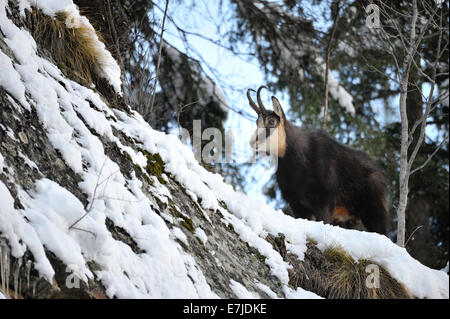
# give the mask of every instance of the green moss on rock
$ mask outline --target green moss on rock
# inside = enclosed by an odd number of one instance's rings
[[[195,228],[191,219],[181,214],[180,215],[179,217],[182,219],[181,224],[188,230],[192,233],[193,233],[195,232]]]
[[[147,165],[145,168],[146,172],[150,175],[155,176],[161,184],[165,184],[167,183],[162,176],[164,172],[164,162],[159,154],[160,153],[156,153],[152,154],[141,148],[137,149],[146,156],[147,160]]]

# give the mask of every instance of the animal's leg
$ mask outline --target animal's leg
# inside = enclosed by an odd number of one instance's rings
[[[290,202],[290,206],[294,215],[294,217],[299,218],[307,219],[311,219],[314,214],[313,213],[311,210],[299,202],[298,198],[297,200],[289,201]]]
[[[369,232],[376,232],[380,234],[384,234],[385,235],[387,231],[386,228],[386,219],[387,213],[384,207],[382,206],[373,209],[373,216],[368,216],[366,215],[362,216],[362,219],[363,223]]]
[[[326,223],[331,223],[334,209],[334,201],[330,200],[324,200],[321,204],[316,206],[314,210],[317,222],[318,221],[322,221]]]
[[[386,234],[387,220],[386,201],[385,203],[386,195],[386,188],[384,182],[383,176],[377,173],[372,173],[368,179],[368,184],[364,193],[361,197],[362,198],[366,197],[365,200],[359,200],[358,205],[358,210],[362,221],[368,231],[375,232],[382,234]]]
[[[361,214],[361,219],[364,225],[369,232],[376,232],[380,234],[386,234],[387,212],[383,203],[381,199],[377,198],[366,203],[365,207],[360,209],[365,213]]]

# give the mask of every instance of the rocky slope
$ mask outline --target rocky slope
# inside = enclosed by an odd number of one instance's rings
[[[37,8],[32,0],[0,1],[0,297],[21,298],[302,298],[388,297],[448,298],[448,275],[444,272],[430,269],[422,265],[386,237],[293,218],[235,191],[219,176],[206,171],[195,159],[190,149],[173,136],[153,130],[138,114],[128,108],[121,99],[120,82],[116,64],[94,33],[88,33],[97,49],[95,77],[99,80],[95,86],[78,81],[53,53],[34,39],[33,10],[56,20],[63,11],[66,27],[75,31],[91,27],[70,1],[41,1]],[[367,283],[370,274],[376,274],[379,286],[373,287]],[[378,272],[369,272],[374,266]]]

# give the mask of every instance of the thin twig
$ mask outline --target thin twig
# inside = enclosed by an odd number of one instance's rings
[[[337,2],[336,5],[336,11],[330,36],[328,42],[326,50],[325,73],[325,82],[324,105],[324,110],[322,128],[324,131],[327,129],[328,107],[328,96],[329,86],[328,79],[329,67],[331,51],[331,45],[337,26],[337,24],[339,16],[340,7],[339,6],[339,2]]]
[[[165,8],[164,13],[161,30],[160,38],[160,42],[158,54],[157,63],[156,74],[153,88],[152,93],[150,109],[150,114],[152,113],[155,100],[156,89],[156,85],[158,81],[159,77],[160,67],[160,62],[161,58],[162,48],[164,42],[163,37],[164,33],[165,23],[168,8],[169,0],[166,0],[166,4]]]
[[[110,34],[113,39],[114,43],[115,41],[116,51],[121,70],[122,89],[123,93],[123,97],[126,104],[128,104],[129,103],[128,94],[126,90],[125,77],[125,69],[121,52],[120,45],[119,37],[118,37],[114,22],[114,18],[113,18],[110,0],[107,0],[108,12],[108,17],[110,30]]]
[[[406,247],[409,241],[417,230],[423,227],[423,225],[419,225],[421,226],[416,227],[414,231],[411,233],[404,246],[405,247]]]
[[[197,103],[199,102],[197,101],[196,101],[183,105],[180,101],[179,107],[177,113],[177,123],[179,131],[180,132],[181,132],[181,128],[180,119],[181,113],[188,107]]]
[[[424,168],[430,161],[434,156],[442,147],[446,141],[448,141],[449,136],[447,135],[441,142],[438,146],[433,152],[433,153],[428,156],[426,161],[421,165],[412,170],[409,174],[410,176],[414,173]]]
[[[86,232],[90,234],[95,238],[96,238],[96,234],[94,232],[80,228],[75,227],[71,227],[71,229],[77,230],[79,231]]]
[[[73,227],[77,224],[88,215],[92,208],[94,202],[96,198],[95,197],[98,186],[102,184],[104,182],[103,180],[100,184],[99,182],[101,175],[103,169],[105,165],[108,158],[106,156],[104,161],[102,165],[98,176],[97,179],[96,185],[95,185],[91,200],[90,204],[87,205],[85,209],[86,209],[86,212],[79,218],[73,223],[69,226],[69,230],[75,228]]]
[[[408,171],[412,171],[411,170],[412,165],[423,142],[425,135],[426,124],[426,120],[430,114],[431,104],[433,100],[433,96],[435,87],[435,83],[437,71],[437,68],[439,64],[439,59],[441,55],[441,51],[442,31],[439,35],[437,51],[437,54],[432,72],[431,83],[431,87],[427,101],[425,111],[422,117],[424,119],[421,124],[418,142],[416,144],[408,160]],[[440,26],[442,29],[442,15],[441,13]],[[416,48],[418,47],[419,43],[417,43]]]

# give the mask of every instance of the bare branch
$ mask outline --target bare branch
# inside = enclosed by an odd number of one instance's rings
[[[336,10],[333,22],[333,24],[331,32],[327,45],[326,51],[325,72],[325,82],[324,105],[324,112],[323,117],[322,130],[326,131],[327,127],[328,109],[328,96],[329,86],[328,79],[329,67],[331,51],[331,45],[337,26],[339,17],[339,13],[340,9],[339,2],[336,2]]]
[[[405,244],[405,248],[406,247],[410,240],[412,238],[416,231],[423,227],[423,225],[419,225],[421,226],[416,227],[412,233],[410,235],[408,239]]]
[[[122,85],[123,97],[126,104],[128,104],[129,103],[127,90],[126,91],[125,76],[125,69],[123,61],[123,58],[120,47],[120,43],[119,38],[116,31],[114,20],[112,13],[110,0],[107,0],[108,14],[108,18],[109,22],[108,25],[110,29],[110,33],[111,37],[115,43],[115,47],[117,55],[121,70],[121,77]]]
[[[93,203],[95,200],[96,193],[98,188],[100,184],[99,182],[101,175],[102,172],[108,159],[106,156],[105,158],[100,169],[99,175],[98,175],[96,183],[92,196],[90,203],[90,204],[85,207],[86,211],[84,214],[73,223],[69,226],[69,230],[74,228],[75,224],[76,225],[83,219],[88,215],[92,208],[93,204]]]
[[[435,86],[436,75],[437,73],[437,68],[439,64],[439,60],[441,53],[442,31],[439,35],[437,53],[432,73],[431,81],[431,87],[427,101],[425,112],[422,117],[424,119],[421,124],[421,128],[419,137],[418,141],[415,146],[413,152],[412,152],[408,161],[408,170],[411,170],[412,165],[423,142],[425,134],[426,124],[426,120],[430,114]],[[442,26],[442,14],[441,12],[440,22],[440,26]]]
[[[168,8],[169,0],[166,0],[166,3],[164,13],[161,30],[159,48],[157,62],[156,70],[156,74],[153,88],[152,93],[150,109],[150,113],[152,112],[155,100],[156,89],[156,85],[159,77],[160,67],[160,62],[161,58],[162,48],[164,42],[163,37],[164,33],[165,23]]]
[[[438,146],[433,152],[433,153],[428,156],[426,161],[421,165],[412,170],[409,174],[410,176],[416,172],[424,168],[431,160],[437,153],[448,140],[449,138],[448,134],[441,142]]]
[[[179,132],[181,132],[181,128],[180,119],[181,114],[184,110],[190,106],[198,103],[198,101],[195,101],[184,105],[181,103],[180,102],[179,107],[177,113],[177,121]]]

